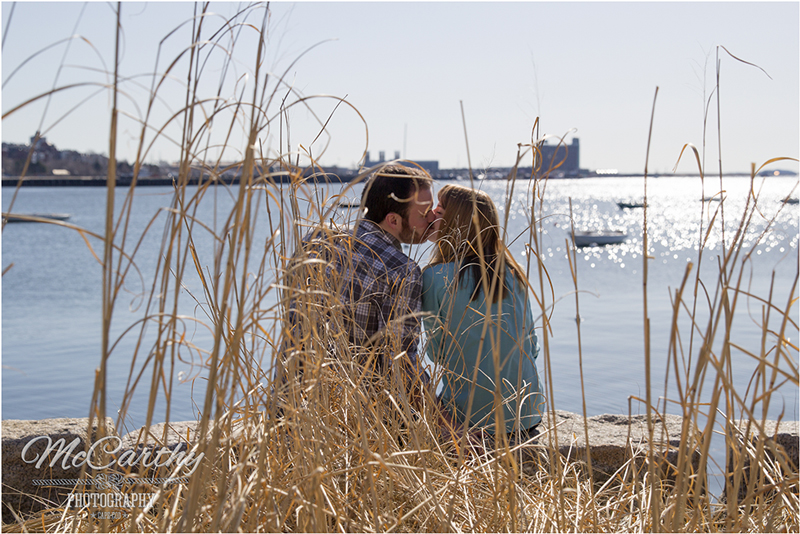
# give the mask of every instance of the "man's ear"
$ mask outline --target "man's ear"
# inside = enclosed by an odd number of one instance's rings
[[[390,212],[385,216],[384,222],[388,228],[394,233],[402,230],[402,217],[398,214],[394,212]]]

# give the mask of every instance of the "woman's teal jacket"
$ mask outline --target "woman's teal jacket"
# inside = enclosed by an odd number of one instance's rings
[[[470,269],[462,270],[457,288],[455,282],[458,266],[454,263],[446,263],[426,267],[423,271],[422,310],[429,313],[423,319],[426,336],[426,349],[429,358],[444,369],[442,401],[453,410],[460,422],[465,421],[469,413],[469,427],[480,427],[495,434],[496,402],[502,404],[502,427],[508,433],[529,428],[539,423],[544,409],[544,402],[535,361],[538,356],[539,350],[527,288],[506,269],[507,287],[512,288],[501,302],[492,304],[488,307],[483,291],[475,301],[470,300],[474,284]]]

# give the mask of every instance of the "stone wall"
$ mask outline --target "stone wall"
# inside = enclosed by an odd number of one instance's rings
[[[556,445],[556,438],[558,451],[570,460],[587,463],[586,452],[586,432],[588,428],[589,444],[589,453],[595,482],[603,483],[622,469],[632,470],[636,473],[619,473],[625,478],[635,475],[639,475],[644,467],[643,458],[650,437],[645,415],[636,415],[630,416],[604,414],[587,418],[584,426],[584,418],[577,414],[556,410],[554,424],[550,423],[551,415],[547,414],[543,421],[543,427],[557,431],[552,436],[545,434],[540,439],[540,443]],[[662,418],[654,415],[654,449],[657,453],[657,460],[662,466],[662,477],[671,478],[670,466],[676,466],[680,447],[683,418],[675,415],[667,415]],[[699,455],[695,449],[687,452],[694,468],[698,466]],[[636,462],[628,462],[636,456]]]
[[[87,441],[89,418],[36,420],[2,420],[2,520],[4,524],[15,520],[12,509],[24,516],[42,510],[66,505],[70,492],[82,482],[90,479],[91,473],[81,472],[86,469],[80,455],[98,438],[97,425],[92,427],[91,438]],[[146,447],[151,450],[164,447],[170,450],[185,450],[190,440],[194,439],[195,422],[171,423],[168,428],[163,424],[152,425],[146,434],[143,428],[120,437],[114,427],[112,419],[108,417],[105,435],[115,438],[106,442],[109,448],[119,448],[114,456],[119,457],[127,450],[139,454]],[[37,463],[51,444],[55,447],[46,460],[37,468]],[[159,476],[163,475],[137,469],[136,475]],[[58,456],[57,450],[64,450],[65,454]],[[63,447],[58,443],[63,439]]]
[[[23,462],[23,450],[28,461],[42,454],[48,444],[47,435],[53,444],[63,439],[65,448],[74,443],[72,452],[77,454],[87,448],[88,419],[49,419],[37,421],[2,420],[2,484],[3,524],[15,521],[11,508],[24,516],[43,509],[64,506],[77,480],[88,481],[90,476],[71,464],[72,460],[65,454],[51,467],[48,462],[38,468],[34,463]],[[644,462],[648,431],[645,416],[602,415],[586,418],[570,412],[556,411],[554,419],[548,413],[541,426],[540,445],[557,445],[557,449],[570,462],[585,463],[587,450],[585,435],[588,426],[589,450],[595,482],[602,483],[616,474],[624,478],[641,475],[646,469]],[[107,423],[107,432],[119,438],[117,456],[127,451],[140,452],[146,447],[184,451],[196,438],[194,421],[153,425],[147,433],[143,428],[119,437],[110,418]],[[683,418],[667,414],[663,419],[655,417],[654,447],[663,478],[669,479],[680,450]],[[771,421],[764,430],[771,437],[770,454],[776,452],[796,475],[798,463],[798,422],[776,424]],[[685,450],[696,469],[698,454],[695,450]],[[97,436],[96,425],[92,430],[90,444]],[[36,481],[61,482],[51,486]],[[154,474],[139,472],[140,476]]]

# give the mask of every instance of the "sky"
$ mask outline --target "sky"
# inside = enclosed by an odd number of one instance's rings
[[[250,106],[231,107],[232,102],[250,103],[258,90],[259,149],[268,154],[300,154],[302,163],[310,156],[323,166],[356,167],[367,150],[374,161],[380,152],[413,160],[438,160],[440,168],[510,167],[522,149],[522,165],[531,165],[525,146],[540,138],[580,140],[580,167],[632,173],[653,173],[698,172],[694,157],[680,152],[686,144],[696,145],[707,173],[741,172],[779,157],[799,157],[800,11],[796,2],[416,2],[272,2],[267,23],[263,4],[241,15],[230,33],[213,34],[247,4],[211,3],[203,37],[206,46],[193,48],[203,59],[198,93],[205,103],[196,109],[192,150],[201,156],[237,161],[246,145],[245,131],[252,115]],[[115,3],[2,2],[2,141],[23,144],[38,130],[59,149],[108,154],[115,41]],[[123,2],[121,14],[118,159],[135,160],[141,143],[145,162],[177,161],[183,128],[177,114],[186,103],[191,23],[197,5],[190,2]],[[236,121],[221,110],[201,128],[203,112],[212,117],[212,101],[240,114]],[[266,46],[257,71],[257,35],[264,35]],[[799,170],[795,161],[778,161],[767,168]],[[140,144],[142,121],[150,126]]]

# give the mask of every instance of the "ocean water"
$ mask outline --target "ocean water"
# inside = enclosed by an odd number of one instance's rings
[[[511,250],[523,267],[531,260],[530,280],[539,293],[540,279],[529,249],[531,217],[540,229],[538,254],[546,269],[544,298],[550,323],[549,352],[537,362],[543,378],[552,375],[553,389],[550,400],[559,409],[581,413],[584,401],[588,414],[644,412],[645,385],[645,290],[649,322],[653,401],[670,413],[680,413],[668,400],[679,398],[669,351],[674,297],[690,264],[692,268],[684,294],[686,308],[680,310],[680,361],[697,362],[700,336],[692,333],[687,310],[697,307],[697,329],[705,331],[709,318],[708,303],[716,298],[719,261],[739,226],[751,183],[746,177],[724,178],[724,214],[719,212],[720,203],[701,200],[720,191],[719,179],[679,178],[649,178],[647,222],[650,247],[646,288],[644,283],[643,230],[645,223],[643,209],[619,209],[617,202],[642,201],[645,185],[642,177],[552,180],[538,193],[543,199],[542,210],[531,213],[534,192],[529,181],[516,182],[510,203],[506,181],[479,182],[501,208]],[[87,416],[101,351],[101,267],[94,254],[102,257],[102,243],[90,235],[54,225],[11,223],[2,232],[2,237],[2,350],[2,419],[25,419]],[[739,256],[732,276],[741,282],[733,320],[732,381],[738,394],[750,400],[756,361],[751,355],[761,351],[763,302],[771,297],[770,331],[781,329],[779,313],[792,302],[786,331],[788,360],[798,368],[797,291],[799,206],[780,202],[797,184],[797,178],[772,178],[755,182],[761,197],[745,239],[748,261]],[[129,271],[118,298],[111,330],[114,347],[109,363],[108,403],[110,415],[121,406],[128,376],[141,376],[124,425],[133,428],[143,424],[152,372],[145,360],[148,345],[156,335],[152,328],[145,333],[139,358],[132,363],[140,329],[126,330],[142,317],[155,279],[164,234],[165,210],[174,201],[170,187],[144,187],[136,190],[124,250],[133,250],[147,225],[152,225],[136,249],[137,270]],[[90,232],[104,233],[106,192],[104,188],[21,188],[13,212],[70,213],[69,223]],[[206,299],[192,264],[187,263],[181,290],[155,290],[156,299],[177,300],[187,339],[200,349],[210,350],[214,339],[201,310]],[[169,419],[194,420],[204,399],[205,385],[197,365],[204,357],[202,352],[183,351],[176,356]],[[575,255],[576,293],[568,258],[570,213],[575,229],[624,229],[630,237],[624,244],[579,249]],[[220,186],[200,203],[195,216],[211,229],[223,228],[232,203],[230,191]],[[256,249],[269,240],[279,222],[278,196],[270,197],[261,192],[254,203],[261,210],[252,234]],[[788,383],[776,391],[767,410],[770,418],[798,419],[798,387]],[[193,235],[202,269],[211,268],[219,243],[198,226]],[[303,190],[306,197],[327,198],[343,186],[327,185]],[[265,322],[275,315],[275,292],[266,293],[263,304]],[[422,266],[427,262],[429,247],[421,244],[408,251]],[[268,261],[262,275],[253,264],[249,276],[275,278],[274,266]],[[2,188],[3,211],[7,211],[14,189]],[[156,406],[155,421],[165,419],[163,395]],[[693,296],[698,268],[702,277],[695,306]],[[114,202],[119,212],[126,190],[118,191]],[[259,363],[268,371],[271,355],[263,354]],[[333,216],[343,220],[353,214],[339,209]],[[718,335],[713,346],[718,355],[724,339]],[[346,196],[357,199],[361,187],[357,185]],[[702,260],[697,261],[700,241],[706,242]],[[708,399],[713,383],[707,377],[704,394]],[[536,322],[543,341],[541,316]],[[773,345],[774,332],[766,335]]]

